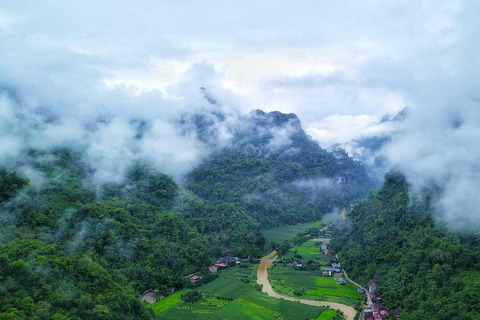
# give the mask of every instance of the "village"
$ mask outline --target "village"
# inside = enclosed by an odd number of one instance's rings
[[[362,286],[358,286],[357,292],[363,294],[367,293],[370,299],[367,299],[367,306],[362,311],[358,320],[369,320],[384,319],[389,317],[389,311],[388,307],[382,304],[382,300],[377,291],[377,285],[373,282],[369,285],[368,294],[366,291]],[[325,276],[333,276],[340,277],[343,275],[347,277],[337,257],[328,259],[331,263],[331,267],[323,268],[322,275]],[[325,243],[320,244],[320,251],[325,255],[334,255],[334,251]],[[395,311],[395,320],[400,320],[401,308],[397,308]],[[347,282],[344,279],[339,279],[338,283],[344,286]],[[325,237],[330,238],[331,234],[327,233]]]
[[[242,263],[247,264],[249,263],[249,259],[241,259],[237,257],[226,256],[218,259],[216,264],[210,266],[205,270],[187,276],[191,287],[194,287],[202,284],[207,283],[215,279],[219,271],[225,270],[229,267],[234,266],[238,266]],[[178,288],[170,287],[159,289],[147,289],[140,297],[141,302],[153,303],[166,297],[176,292]]]
[[[377,294],[377,285],[372,282],[369,286],[368,294],[369,294],[371,302],[367,307],[363,309],[359,319],[362,320],[368,320],[383,319],[389,317],[388,307],[383,305],[381,297]],[[400,320],[401,308],[397,308],[394,312],[395,312],[395,319]]]
[[[356,292],[360,295],[365,295],[367,298],[359,317],[358,320],[372,320],[385,319],[389,317],[389,310],[387,306],[383,305],[382,300],[378,293],[376,284],[372,282],[369,286],[368,291],[360,285],[349,279],[338,257],[330,246],[330,241],[333,233],[326,227],[320,229],[318,234],[307,234],[305,235],[309,240],[303,244],[310,243],[308,247],[308,253],[303,255],[298,254],[295,248],[290,249],[290,254],[283,255],[272,262],[276,263],[280,263],[287,268],[292,268],[293,273],[307,271],[319,272],[321,277],[330,278],[334,278],[334,283],[342,287],[356,286]],[[219,273],[232,267],[244,267],[256,262],[261,259],[242,259],[238,257],[230,256],[219,257],[216,262],[204,270],[191,274],[187,276],[188,283],[187,287],[194,288],[205,284],[217,278]],[[178,288],[170,287],[166,287],[161,289],[150,289],[144,292],[140,297],[141,301],[149,303],[154,303],[176,292]],[[401,309],[397,308],[394,312],[394,319],[400,320]],[[315,255],[320,258],[312,259]]]
[[[348,280],[357,285],[357,292],[360,294],[364,294],[368,295],[366,301],[367,301],[360,315],[359,320],[370,320],[385,319],[389,317],[389,310],[387,306],[383,305],[382,299],[378,293],[376,284],[372,282],[369,286],[367,293],[366,289],[350,280],[343,269],[338,257],[330,246],[329,243],[332,235],[331,231],[323,230],[323,231],[316,240],[319,240],[319,247],[320,253],[326,256],[329,256],[328,263],[323,263],[321,268],[323,277],[336,277],[336,282],[340,285],[346,285]],[[297,270],[311,269],[313,264],[319,264],[311,261],[307,265],[298,260],[285,264]],[[394,310],[394,319],[399,320],[402,311],[400,307]]]

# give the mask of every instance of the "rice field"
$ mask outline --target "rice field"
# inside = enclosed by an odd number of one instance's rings
[[[328,310],[323,311],[316,319],[317,320],[330,320],[334,317],[336,316],[336,312],[337,311],[328,309]]]
[[[173,303],[175,299],[171,301],[161,309],[157,308],[160,312],[155,312],[156,319],[173,319],[200,320],[207,319],[272,320],[282,318],[286,320],[291,319],[316,319],[325,309],[320,307],[316,307],[283,300],[270,297],[254,289],[256,269],[254,265],[248,268],[232,267],[225,271],[220,273],[219,278],[207,284],[200,287],[199,290],[206,294],[211,294],[220,297],[233,299],[233,301],[223,301],[219,305],[214,305],[202,303],[194,304],[184,303],[180,301],[180,294],[176,303]],[[244,282],[247,277],[250,281]]]
[[[320,248],[319,243],[311,240],[309,240],[299,246],[292,247],[284,256],[284,258],[289,259],[294,258],[295,254],[296,253],[302,256],[302,260],[308,261],[309,260],[314,260],[322,263],[327,262],[329,258],[334,257],[331,255],[324,255],[320,252]]]
[[[265,247],[267,251],[271,248],[271,243],[275,242],[280,244],[286,240],[289,240],[296,236],[298,233],[302,233],[311,228],[316,227],[321,228],[323,225],[322,221],[317,221],[313,222],[305,223],[293,225],[289,225],[277,227],[265,230],[262,233],[266,240],[265,243]]]
[[[306,289],[302,298],[314,300],[321,300],[342,303],[348,305],[356,305],[362,299],[362,295],[357,293],[357,287],[351,284],[341,285],[336,282],[334,277],[325,277],[321,275],[322,270],[314,270],[310,271],[300,270],[295,270],[293,267],[287,266],[283,263],[278,262],[269,269],[269,279],[275,291],[285,295],[294,296],[295,289]],[[322,265],[329,266],[328,259],[334,256],[320,254],[320,247],[318,242],[309,240],[298,246],[291,248],[284,256],[285,259],[293,259],[305,262],[311,260],[318,262]],[[295,254],[300,255],[302,258],[294,258]]]
[[[181,297],[184,293],[188,292],[184,290],[180,291],[178,291],[152,304],[145,303],[145,306],[152,309],[154,312],[154,314],[159,314],[169,309],[181,301]]]

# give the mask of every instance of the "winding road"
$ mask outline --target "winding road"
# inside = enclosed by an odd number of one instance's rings
[[[365,294],[367,299],[368,306],[371,306],[373,304],[371,298],[371,297],[367,289],[363,287],[359,284],[350,279],[344,269],[342,269],[344,275],[347,280],[352,283],[356,285],[364,290],[365,290]]]
[[[356,314],[356,310],[349,306],[343,304],[330,302],[301,299],[293,297],[282,295],[275,292],[269,282],[267,269],[277,257],[277,251],[273,251],[262,258],[259,266],[257,272],[257,283],[263,285],[262,291],[268,294],[269,296],[280,299],[297,302],[308,305],[315,306],[326,306],[342,311],[346,319],[347,320],[353,320]]]

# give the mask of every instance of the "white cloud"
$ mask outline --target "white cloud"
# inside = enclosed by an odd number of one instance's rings
[[[383,131],[378,124],[378,117],[366,115],[355,116],[351,115],[345,115],[333,114],[335,115],[328,116],[317,122],[310,124],[306,129],[307,133],[311,135],[316,140],[325,148],[327,148],[335,143],[346,143],[359,136],[367,135],[378,133]]]
[[[474,205],[462,208],[464,194],[472,195],[471,187],[479,184],[476,145],[478,141],[480,86],[478,1],[405,1],[387,3],[379,0],[358,1],[345,4],[333,1],[265,1],[254,3],[206,0],[201,2],[171,1],[118,2],[114,0],[64,3],[56,0],[3,3],[0,17],[0,87],[11,93],[0,97],[0,160],[8,161],[30,146],[75,145],[89,151],[85,155],[98,166],[96,176],[99,180],[111,178],[125,170],[125,162],[149,158],[165,171],[177,174],[187,169],[208,152],[192,132],[182,136],[174,125],[175,119],[188,112],[220,108],[227,114],[227,121],[213,125],[222,144],[228,141],[238,113],[245,113],[252,109],[277,110],[297,113],[308,131],[324,145],[390,129],[382,125],[370,125],[374,120],[408,106],[412,112],[408,121],[384,153],[391,163],[403,169],[412,183],[420,187],[431,181],[445,187],[439,205],[445,217],[465,216],[464,211],[474,212],[466,223],[479,216]],[[131,119],[148,121],[147,131],[141,143],[135,139],[136,129]],[[220,104],[210,107],[203,97],[202,85]],[[454,130],[450,124],[457,122],[461,124]],[[111,152],[102,156],[103,147]]]

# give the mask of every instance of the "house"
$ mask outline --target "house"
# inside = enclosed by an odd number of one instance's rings
[[[365,294],[365,289],[361,287],[358,287],[357,289],[357,293],[361,294]]]
[[[196,275],[194,275],[189,278],[189,279],[192,283],[196,283],[203,278]]]
[[[218,263],[216,265],[215,263],[215,267],[218,269],[216,270],[223,270],[227,268],[227,264],[225,263]]]
[[[301,262],[294,261],[296,262],[292,262],[294,263],[292,264],[296,271],[297,270],[303,269],[303,264],[299,263]]]
[[[324,249],[326,250],[322,250],[323,254],[328,255],[330,255],[334,253],[334,251],[330,249]]]
[[[344,280],[342,278],[339,282],[340,285],[345,285],[348,283]]]
[[[322,250],[324,250],[328,249],[328,245],[326,244],[322,244],[321,247]]]
[[[219,269],[215,266],[210,266],[209,269],[209,271],[213,273],[213,274],[217,274],[218,270]]]
[[[381,310],[380,313],[381,316],[386,318],[386,317],[390,316],[389,315],[388,311],[384,309],[385,310]]]
[[[240,264],[240,259],[237,257],[227,256],[225,257],[219,258],[217,261],[218,264],[227,264],[231,262],[235,262],[236,264]]]
[[[371,283],[369,286],[369,292],[370,294],[374,294],[376,293],[377,287],[375,283]]]
[[[322,275],[325,276],[332,276],[332,271],[328,271],[324,270],[323,272],[322,270]]]
[[[333,268],[336,268],[341,269],[341,264],[339,263],[333,263],[331,264]]]
[[[329,262],[333,263],[337,263],[338,261],[338,259],[336,258],[331,258],[330,257]]]
[[[167,290],[166,291],[168,295],[172,294],[177,290],[173,287],[169,287],[165,289]]]
[[[325,268],[324,271],[331,271],[333,273],[337,273],[341,272],[341,269],[335,268]]]

